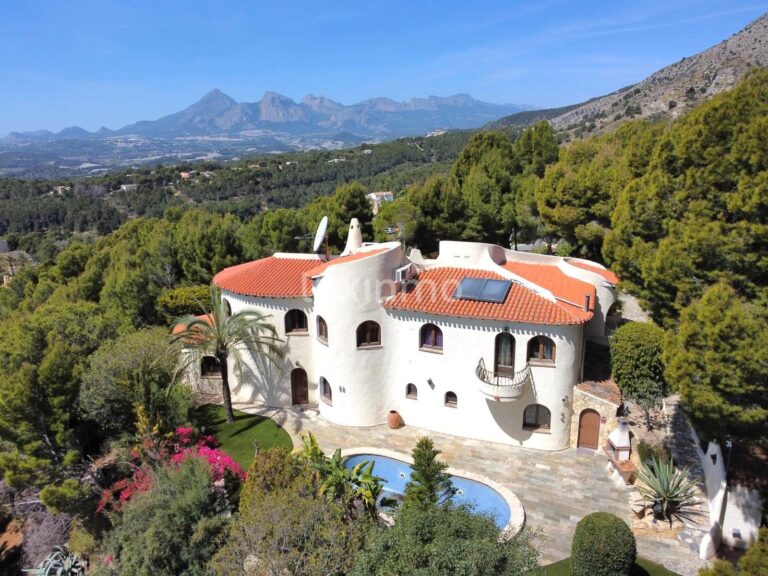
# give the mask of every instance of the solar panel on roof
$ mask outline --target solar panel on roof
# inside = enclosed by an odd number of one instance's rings
[[[464,277],[454,292],[454,298],[462,300],[471,300],[495,303],[501,303],[505,301],[508,292],[511,285],[509,280],[486,279],[480,278]]]

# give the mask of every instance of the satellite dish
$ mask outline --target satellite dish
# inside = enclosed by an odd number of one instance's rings
[[[314,238],[313,247],[313,252],[318,252],[321,246],[326,234],[328,224],[328,220],[327,216],[323,216],[318,227]]]

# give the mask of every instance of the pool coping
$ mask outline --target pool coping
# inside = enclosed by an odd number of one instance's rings
[[[517,536],[525,525],[525,513],[522,503],[514,492],[501,484],[485,476],[449,466],[446,471],[449,475],[461,477],[483,483],[497,491],[505,500],[510,508],[510,521],[501,531],[500,538],[505,540]],[[341,457],[347,457],[364,454],[387,457],[404,462],[410,465],[414,463],[410,454],[384,448],[368,447],[355,447],[341,450]]]

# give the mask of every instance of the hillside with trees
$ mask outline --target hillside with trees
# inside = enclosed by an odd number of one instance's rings
[[[280,251],[307,251],[310,233],[323,215],[328,215],[332,252],[342,249],[350,217],[363,222],[365,238],[396,239],[432,255],[443,238],[511,244],[543,239],[545,247],[564,255],[581,255],[607,263],[621,276],[623,288],[639,296],[665,333],[661,338],[665,383],[679,395],[704,438],[732,437],[764,445],[768,437],[767,277],[768,268],[768,72],[759,70],[734,89],[710,100],[674,122],[630,121],[614,132],[559,147],[552,128],[544,121],[526,129],[516,139],[503,132],[485,132],[434,149],[428,140],[393,143],[389,173],[385,153],[354,151],[360,158],[330,163],[318,152],[315,165],[299,166],[294,176],[286,156],[270,158],[262,182],[260,161],[218,169],[208,180],[201,172],[181,184],[175,168],[140,175],[171,199],[159,208],[138,197],[133,205],[128,194],[102,200],[130,219],[108,235],[75,237],[60,252],[52,251],[35,267],[24,267],[0,293],[0,470],[3,489],[40,499],[49,509],[92,520],[105,478],[91,475],[90,462],[108,454],[129,454],[129,446],[149,447],[136,455],[143,466],[169,456],[168,436],[188,419],[189,399],[180,387],[172,387],[167,364],[154,361],[167,351],[160,333],[179,315],[199,312],[198,300],[215,273],[225,267]],[[210,499],[211,470],[189,464],[177,476],[157,473],[163,502],[173,502],[181,484],[196,486],[190,499],[212,515],[187,517],[184,501],[173,510],[181,535],[222,534],[221,507]],[[111,550],[132,549],[131,567],[145,562],[143,535],[114,521],[115,532],[102,544]],[[374,218],[366,193],[388,183],[399,192]],[[129,507],[140,526],[154,526],[156,510],[143,496]],[[252,511],[253,518],[266,518],[286,502],[273,493],[267,510]],[[343,172],[313,181],[313,168],[343,166]],[[112,403],[134,410],[114,418],[97,407]],[[324,518],[332,513],[315,494],[303,494]],[[185,545],[177,549],[202,566],[201,549]],[[148,481],[119,470],[121,479],[138,490]],[[136,359],[128,365],[114,362],[116,348]],[[259,194],[272,194],[268,210],[257,209]],[[431,517],[414,519],[413,529],[434,525]],[[26,194],[45,195],[38,183],[28,183]],[[277,191],[305,190],[282,200]],[[106,178],[97,184],[112,190],[115,184]],[[452,163],[451,146],[462,148]]]

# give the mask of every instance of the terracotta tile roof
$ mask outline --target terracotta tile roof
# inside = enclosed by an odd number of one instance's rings
[[[575,388],[578,390],[607,402],[618,407],[622,404],[622,396],[620,388],[611,378],[600,381],[587,381],[577,384]]]
[[[222,289],[242,295],[272,298],[296,298],[312,296],[312,287],[311,278],[324,272],[328,267],[362,259],[386,251],[382,248],[357,253],[324,261],[310,255],[303,258],[273,256],[224,269],[213,277],[213,283]]]
[[[182,333],[187,327],[183,324],[176,324],[172,330],[172,334],[176,335]],[[211,320],[209,315],[205,314],[206,315],[199,315],[194,318],[204,321],[212,325]]]
[[[573,306],[551,301],[523,286],[513,282],[503,303],[495,303],[453,299],[453,292],[463,277],[503,279],[502,275],[486,270],[441,267],[429,269],[420,273],[416,286],[410,292],[401,292],[389,300],[384,304],[384,308],[406,310],[446,316],[484,319],[537,324],[574,324],[587,322],[592,316],[592,312],[586,312]]]
[[[306,273],[310,278],[318,275],[324,272],[327,268],[332,266],[362,259],[377,254],[381,253],[387,250],[385,247],[380,249],[376,249],[343,256],[319,263],[317,266],[311,269]]]
[[[502,266],[507,270],[549,291],[557,298],[567,301],[579,309],[583,308],[586,296],[590,296],[590,309],[594,309],[595,299],[595,289],[593,285],[568,276],[555,266],[551,265],[537,264],[518,262],[507,262]]]
[[[567,263],[578,268],[599,274],[601,276],[607,281],[614,285],[618,284],[620,280],[618,276],[609,270],[602,268],[596,264],[591,264],[581,261],[569,259]]]
[[[275,298],[297,298],[311,295],[311,281],[305,273],[317,266],[320,261],[315,257],[299,258],[270,257],[227,268],[215,275],[212,281],[215,285],[225,290],[242,295]]]

